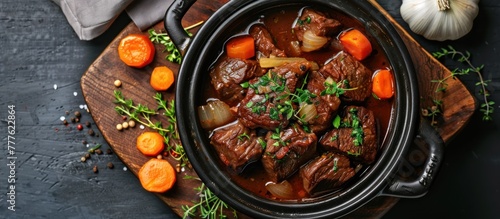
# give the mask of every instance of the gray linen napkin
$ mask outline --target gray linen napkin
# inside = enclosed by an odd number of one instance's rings
[[[89,0],[51,0],[59,5],[67,20],[81,40],[90,40],[95,38],[105,32],[111,25],[118,16],[121,13],[125,10],[133,21],[141,30],[145,30],[147,28],[160,21],[163,17],[167,9],[174,0]]]

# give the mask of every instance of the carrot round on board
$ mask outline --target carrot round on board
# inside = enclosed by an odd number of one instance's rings
[[[143,132],[137,137],[136,146],[140,152],[147,156],[156,156],[161,153],[164,149],[164,140],[163,136],[156,132]]]
[[[176,181],[176,172],[172,166],[167,160],[155,158],[152,158],[143,165],[140,169],[138,173],[138,177],[143,188],[148,191],[158,193],[163,193],[171,189],[174,185]]]
[[[388,99],[392,97],[394,93],[394,81],[393,76],[390,70],[386,69],[382,69],[375,72],[372,82],[372,91],[376,97],[377,96],[380,99]]]
[[[152,62],[154,58],[155,52],[155,48],[148,36],[141,34],[129,34],[120,40],[118,47],[118,51],[119,57],[126,65],[133,67],[140,68],[144,67]]]
[[[154,90],[159,91],[164,91],[168,89],[174,82],[175,78],[173,71],[169,68],[165,66],[159,66],[154,68],[150,77],[150,84]]]
[[[255,56],[255,42],[252,36],[246,35],[242,35],[244,36],[239,36],[231,39],[227,42],[226,47],[227,56],[231,58],[236,58],[247,59],[252,57]]]
[[[344,32],[340,35],[339,39],[342,45],[346,51],[359,61],[365,59],[372,51],[372,46],[368,38],[360,31],[356,29],[351,29]]]

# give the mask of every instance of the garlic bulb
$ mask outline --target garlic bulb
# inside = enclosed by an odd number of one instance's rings
[[[416,33],[422,35],[427,39],[440,41],[449,40],[455,40],[467,34],[472,28],[473,22],[479,11],[478,4],[479,0],[403,0],[400,11],[402,18],[408,23],[411,30]]]

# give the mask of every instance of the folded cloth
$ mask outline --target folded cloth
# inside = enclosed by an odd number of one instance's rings
[[[127,13],[132,20],[141,31],[143,31],[162,20],[163,19],[168,8],[173,2],[175,0],[136,0],[129,5],[126,9]]]
[[[174,0],[149,0],[145,1],[141,0],[87,0],[83,1],[79,0],[51,0],[59,5],[67,20],[81,40],[90,40],[95,38],[105,32],[119,15],[121,13],[125,10],[136,25],[142,30],[147,28],[160,21],[163,17],[167,9]]]

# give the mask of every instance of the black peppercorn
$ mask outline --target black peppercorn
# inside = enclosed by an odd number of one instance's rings
[[[96,154],[101,155],[102,154],[102,150],[100,149],[96,149],[95,152]]]

